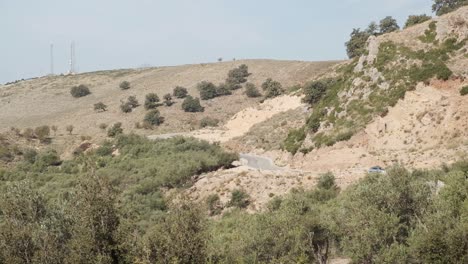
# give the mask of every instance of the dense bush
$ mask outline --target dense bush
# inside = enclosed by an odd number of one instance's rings
[[[97,111],[106,111],[107,109],[107,105],[103,104],[105,103],[99,102],[95,104],[94,105],[94,110]]]
[[[304,128],[299,128],[301,129],[294,129],[290,131],[287,137],[284,141],[282,145],[282,149],[287,151],[295,155],[302,145],[306,137],[306,134]]]
[[[177,98],[185,98],[188,94],[188,92],[186,88],[180,86],[176,86],[178,87],[175,87],[173,91],[173,95]]]
[[[208,100],[214,98],[218,96],[216,87],[213,83],[205,81],[202,82],[198,84],[197,83],[197,88],[200,94],[201,101],[202,100]]]
[[[250,203],[250,197],[244,190],[236,189],[231,192],[231,198],[228,204],[228,206],[233,207],[242,208],[246,208]]]
[[[248,71],[248,66],[244,64],[243,64],[236,68],[233,69],[228,72],[228,77],[226,80],[227,87],[228,87],[232,90],[239,89],[241,86],[241,84],[246,82],[247,78],[250,74]]]
[[[223,84],[219,84],[216,88],[216,96],[221,96],[230,95],[232,94],[231,89],[227,84],[221,83]]]
[[[130,83],[128,81],[124,81],[120,83],[119,86],[121,90],[126,90],[130,89]]]
[[[246,83],[245,88],[245,93],[247,96],[248,97],[254,98],[256,97],[260,97],[261,95],[260,91],[257,88],[253,83]]]
[[[122,124],[121,122],[117,122],[110,127],[107,132],[107,136],[111,137],[115,137],[123,133]]]
[[[200,126],[201,128],[208,127],[214,127],[218,126],[219,122],[219,120],[214,118],[209,117],[205,117],[200,120]]]
[[[174,104],[173,100],[172,102],[172,97],[170,93],[169,93],[167,94],[166,94],[163,96],[164,102],[166,106],[170,106]]]
[[[439,16],[453,11],[457,9],[462,6],[468,5],[468,1],[466,0],[434,0],[434,3],[432,7],[433,12],[434,12]]]
[[[186,112],[203,112],[204,110],[205,109],[201,106],[199,98],[193,98],[192,96],[188,95],[184,100],[181,106],[182,106],[182,109]]]
[[[133,108],[131,104],[127,102],[126,103],[122,103],[120,106],[120,108],[123,113],[128,113],[132,112]]]
[[[75,86],[71,88],[70,92],[73,97],[77,98],[85,96],[90,94],[91,93],[88,87],[84,85],[78,85],[80,86]]]
[[[348,57],[352,59],[353,58],[361,56],[364,52],[366,43],[370,35],[369,33],[365,31],[361,31],[361,29],[353,29],[352,33],[350,35],[350,39],[349,41],[345,43],[346,48]]]
[[[38,127],[36,127],[34,131],[35,136],[42,142],[46,142],[49,140],[50,132],[50,127],[46,125]]]
[[[161,116],[159,111],[157,109],[153,109],[155,110],[152,110],[147,113],[146,114],[144,118],[144,122],[152,126],[158,126],[164,122],[164,117]]]
[[[302,101],[311,105],[318,103],[322,98],[325,94],[328,88],[334,83],[334,79],[323,79],[325,80],[320,80],[311,82],[306,85],[303,87],[303,91],[305,95]]]
[[[423,15],[410,15],[407,20],[404,27],[405,28],[411,27],[411,26],[422,23],[431,19],[431,17],[425,14],[421,14]]]
[[[282,87],[281,83],[278,82],[273,80],[270,78],[269,78],[263,83],[262,84],[262,88],[265,93],[265,98],[273,98],[283,94],[284,93],[284,89]]]
[[[133,108],[135,108],[139,106],[139,103],[137,99],[136,100],[136,96],[129,96],[127,100],[127,103]]]
[[[461,87],[460,94],[461,95],[463,96],[468,94],[468,86],[464,86],[462,89]]]
[[[160,100],[159,96],[155,93],[150,93],[145,96],[145,101],[144,105],[145,109],[154,109],[160,105],[160,103],[159,105]]]
[[[396,19],[390,16],[388,16],[386,17],[380,21],[380,25],[379,26],[381,35],[382,34],[389,33],[397,30],[400,28],[398,24],[397,23]]]

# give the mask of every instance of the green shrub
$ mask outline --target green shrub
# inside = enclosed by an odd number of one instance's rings
[[[121,111],[125,113],[129,113],[132,112],[133,108],[131,104],[128,102],[124,103],[123,102],[120,106]]]
[[[38,127],[36,127],[34,131],[35,136],[42,142],[47,142],[49,139],[50,131],[50,127],[46,125]]]
[[[361,29],[353,29],[352,33],[350,35],[350,40],[345,43],[347,54],[350,59],[361,56],[365,51],[365,46],[367,41],[370,36],[369,32],[363,31],[359,30]]]
[[[328,88],[332,85],[333,85],[333,79],[327,79],[325,80],[313,81],[303,87],[303,91],[305,95],[302,101],[311,105],[318,103],[322,98],[325,94]]]
[[[423,15],[410,15],[407,20],[404,27],[405,28],[411,27],[411,26],[422,23],[431,19],[431,17],[425,14],[421,14]]]
[[[228,206],[233,207],[242,208],[246,208],[250,203],[250,198],[248,194],[244,191],[242,190],[236,189],[231,192],[231,198],[228,204]]]
[[[57,166],[61,164],[62,162],[60,159],[60,157],[56,151],[52,149],[49,149],[44,152],[39,154],[37,158],[37,164],[40,166]]]
[[[230,95],[232,94],[231,89],[227,84],[221,83],[223,84],[219,84],[216,88],[216,96],[221,96]]]
[[[425,31],[423,36],[419,36],[419,40],[425,43],[431,43],[435,42],[437,35],[436,28],[437,30],[437,23],[436,21],[432,21],[429,25],[429,28],[426,30]]]
[[[211,216],[218,215],[222,212],[223,208],[221,204],[219,195],[217,194],[211,194],[213,195],[209,195],[206,200],[206,204],[207,204],[210,215]]]
[[[219,120],[214,118],[209,117],[205,117],[200,120],[200,126],[201,128],[208,127],[214,127],[218,126],[219,122]]]
[[[107,105],[103,104],[105,103],[99,102],[95,104],[94,105],[94,110],[97,111],[103,111],[103,112],[107,110]]]
[[[177,98],[185,98],[188,94],[188,92],[186,88],[180,86],[176,86],[178,87],[175,87],[173,91],[173,95]]]
[[[121,122],[117,122],[110,127],[107,132],[107,136],[111,137],[115,137],[123,133],[122,124]]]
[[[159,111],[156,109],[154,110],[152,110],[147,113],[146,114],[144,118],[144,122],[151,125],[152,126],[158,126],[164,122],[164,117],[161,116]]]
[[[380,25],[379,26],[381,35],[382,34],[389,33],[397,30],[400,28],[398,24],[397,23],[396,19],[390,16],[388,16],[386,17],[380,21]]]
[[[130,83],[128,81],[124,81],[120,83],[119,86],[121,90],[126,90],[130,89]]]
[[[182,109],[186,112],[203,112],[204,110],[205,109],[201,106],[199,98],[193,98],[192,96],[188,95],[184,100],[182,104]]]
[[[101,156],[111,156],[113,152],[113,148],[112,143],[111,141],[104,141],[104,143],[95,150],[96,155]]]
[[[36,159],[38,155],[37,151],[33,149],[26,149],[23,153],[23,157],[25,161],[31,164],[35,163]]]
[[[78,85],[80,86],[75,86],[71,88],[70,92],[73,97],[77,98],[85,96],[90,94],[91,93],[88,87],[84,85]]]
[[[468,5],[468,1],[464,0],[434,0],[434,3],[432,7],[432,11],[436,13],[437,17],[442,15],[453,11],[457,9],[462,6]]]
[[[284,89],[282,87],[281,83],[280,83],[269,78],[263,83],[261,87],[265,93],[265,98],[273,98],[281,95],[284,93]]]
[[[302,145],[306,137],[306,134],[304,128],[299,128],[301,129],[294,129],[290,131],[287,137],[284,141],[282,145],[282,149],[287,151],[295,155]]]
[[[248,72],[248,66],[244,64],[242,64],[237,68],[230,70],[228,74],[228,78],[226,80],[226,84],[228,84],[228,87],[232,89],[232,90],[237,89],[238,89],[242,86],[240,84],[244,83],[247,81],[247,77],[251,74]]]
[[[461,87],[460,94],[461,95],[463,96],[468,94],[468,86],[464,86],[462,89]]]
[[[128,104],[133,108],[135,108],[139,106],[139,103],[137,99],[136,100],[136,96],[129,96],[127,100],[127,104]]]
[[[213,83],[204,81],[198,84],[197,83],[197,88],[200,94],[201,101],[202,100],[207,100],[212,99],[218,96],[216,87]]]
[[[247,96],[248,97],[254,98],[256,97],[260,97],[261,95],[260,91],[257,88],[253,83],[246,83],[245,88],[245,93]]]
[[[167,94],[166,94],[163,96],[164,102],[166,106],[170,106],[174,104],[173,100],[172,102],[172,97],[170,93],[169,93]]]
[[[158,95],[155,93],[150,93],[145,96],[145,101],[144,105],[145,109],[154,109],[159,106],[160,99]]]

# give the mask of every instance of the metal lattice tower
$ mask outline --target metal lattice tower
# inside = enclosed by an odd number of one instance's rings
[[[76,43],[72,42],[70,48],[70,53],[69,70],[68,74],[75,74],[75,44]]]

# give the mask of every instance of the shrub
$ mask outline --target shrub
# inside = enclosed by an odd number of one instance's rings
[[[167,105],[165,106],[170,106],[174,104],[173,100],[172,102],[172,97],[170,93],[166,94],[163,96],[164,102]]]
[[[353,29],[352,33],[350,35],[350,39],[349,41],[345,43],[346,48],[348,57],[352,59],[353,58],[361,56],[364,53],[367,40],[370,36],[369,32],[362,31],[359,29]]]
[[[262,88],[264,92],[265,90],[265,98],[271,98],[276,97],[284,93],[281,83],[280,83],[269,78],[262,84]]]
[[[50,149],[40,154],[39,155],[37,158],[38,165],[43,166],[57,166],[61,164],[62,162],[60,159],[60,158],[56,151],[52,149]]]
[[[88,87],[84,85],[78,85],[80,86],[75,86],[71,88],[70,92],[73,97],[77,98],[85,96],[90,94],[91,93]]]
[[[164,122],[164,117],[161,116],[159,111],[156,109],[154,110],[152,110],[146,114],[144,118],[144,122],[151,125],[152,126],[158,126]]]
[[[35,136],[42,142],[46,142],[49,138],[50,133],[50,129],[49,126],[45,125],[44,126],[36,127],[34,131]]]
[[[305,103],[307,103],[311,105],[318,103],[322,97],[323,97],[326,92],[332,81],[330,80],[320,80],[318,81],[314,81],[306,85],[303,89],[305,96],[302,100]]]
[[[245,93],[247,96],[253,98],[262,96],[261,95],[261,94],[257,88],[253,83],[247,83],[245,87]]]
[[[380,29],[380,33],[385,34],[385,33],[389,33],[397,30],[400,28],[398,24],[397,23],[396,19],[390,16],[388,16],[386,17],[380,21],[380,26],[379,24]]]
[[[248,194],[245,191],[237,189],[231,192],[231,198],[228,204],[228,206],[233,207],[242,208],[246,208],[249,204],[250,203],[249,199],[250,199]]]
[[[31,164],[33,164],[35,162],[38,155],[37,151],[33,149],[26,149],[23,153],[23,157],[25,161]]]
[[[127,100],[127,103],[133,108],[135,108],[139,106],[139,103],[137,99],[136,100],[136,96],[129,96]]]
[[[422,23],[431,19],[431,17],[425,14],[421,14],[423,15],[410,15],[407,20],[404,27],[405,28],[411,27],[411,26]]]
[[[235,89],[241,88],[240,84],[244,83],[248,80],[246,79],[250,74],[248,71],[248,66],[244,64],[242,64],[237,68],[233,69],[228,72],[228,77],[226,80],[226,82],[230,88]]]
[[[465,0],[434,0],[434,3],[432,7],[433,12],[434,12],[439,16],[453,11],[464,5],[468,5],[468,2]]]
[[[193,97],[189,95],[184,100],[182,104],[182,109],[186,112],[203,112],[204,110],[205,109],[201,106],[199,98],[193,98]]]
[[[212,194],[207,197],[206,202],[207,205],[209,210],[210,216],[218,215],[222,212],[223,208],[221,204],[219,195],[217,194]]]
[[[118,123],[113,124],[113,126],[109,128],[107,132],[107,136],[111,137],[115,137],[123,133],[122,124],[121,122],[116,122]]]
[[[107,109],[107,105],[103,104],[105,103],[99,102],[95,104],[94,105],[94,110],[97,111],[106,111]]]
[[[74,126],[72,125],[67,125],[66,127],[66,131],[70,133],[68,134],[72,134],[73,130],[74,130]]]
[[[294,129],[290,131],[287,137],[284,141],[282,145],[282,148],[287,151],[293,154],[293,155],[296,154],[299,149],[302,145],[306,137],[306,134],[304,128],[299,128],[301,129]]]
[[[188,94],[188,92],[186,88],[180,86],[176,86],[178,87],[175,87],[173,91],[173,95],[177,98],[185,98]]]
[[[468,94],[468,86],[464,86],[460,91],[460,95],[462,95],[463,96]]]
[[[150,93],[145,96],[145,103],[144,105],[145,109],[153,109],[159,106],[160,99],[158,95],[155,93]]]
[[[214,118],[209,117],[205,117],[200,120],[200,127],[204,128],[205,127],[214,127],[218,126],[219,122],[219,120]]]
[[[121,90],[126,90],[130,89],[130,83],[128,81],[125,81],[121,82],[119,86]]]
[[[128,102],[124,103],[123,102],[120,106],[121,111],[125,113],[129,113],[132,112],[133,108],[131,104]]]
[[[99,124],[99,128],[102,130],[105,130],[106,129],[108,125],[104,123],[100,123],[102,124]]]
[[[35,131],[31,128],[27,128],[23,131],[22,135],[27,139],[31,139],[35,137],[34,132]]]
[[[201,100],[208,100],[216,97],[217,95],[216,87],[213,83],[205,81],[202,82],[197,85],[198,92],[199,90]]]
[[[216,96],[220,96],[231,95],[232,93],[230,87],[226,84],[219,84],[216,88]]]

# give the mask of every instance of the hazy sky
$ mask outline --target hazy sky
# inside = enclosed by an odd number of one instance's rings
[[[329,60],[346,58],[344,44],[353,28],[359,27],[364,28],[373,20],[377,21],[388,15],[393,15],[402,25],[409,14],[429,13],[432,0],[232,0],[74,0],[0,0],[0,83],[49,74],[49,44],[54,43],[55,73],[67,72],[70,42],[74,39],[76,47],[77,67],[80,72],[107,69],[139,67],[146,64],[156,66],[211,62],[222,56],[225,60],[248,58],[263,58],[293,60]]]

